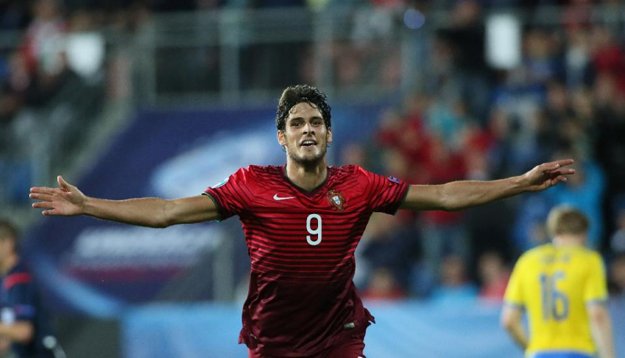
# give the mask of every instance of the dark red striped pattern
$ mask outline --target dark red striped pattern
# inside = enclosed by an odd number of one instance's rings
[[[357,166],[330,167],[326,181],[312,192],[303,191],[285,178],[283,166],[251,166],[237,171],[222,186],[207,189],[206,193],[212,196],[220,207],[222,219],[235,215],[241,220],[251,262],[251,277],[250,290],[244,308],[244,327],[241,340],[267,354],[313,354],[332,343],[343,329],[343,324],[350,322],[357,315],[364,316],[362,304],[356,294],[352,281],[355,268],[354,253],[373,211],[379,211],[394,214],[408,189],[406,184],[393,178],[387,178],[367,171]]]

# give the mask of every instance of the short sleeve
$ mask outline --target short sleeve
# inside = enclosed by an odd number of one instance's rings
[[[379,212],[383,212],[389,214],[394,214],[398,209],[403,200],[404,200],[408,190],[408,184],[401,180],[391,176],[387,177],[367,171],[359,167],[360,173],[367,178],[368,186],[368,195],[369,201],[372,211]]]
[[[239,215],[244,210],[245,206],[247,193],[249,192],[247,185],[249,182],[250,172],[248,168],[241,168],[220,183],[207,188],[203,194],[210,196],[215,202],[218,207],[221,220],[223,220],[235,215]]]
[[[584,291],[584,302],[589,303],[599,301],[605,301],[608,295],[607,291],[605,267],[601,258],[598,254],[594,253],[592,254],[588,270],[588,277]]]
[[[520,307],[525,307],[525,299],[523,293],[522,281],[523,269],[523,257],[521,257],[515,266],[510,277],[504,296],[504,302],[509,305]]]

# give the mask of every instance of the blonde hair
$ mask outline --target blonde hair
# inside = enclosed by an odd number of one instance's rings
[[[578,209],[568,206],[559,206],[552,209],[549,214],[547,220],[547,230],[550,237],[565,234],[579,235],[587,233],[590,224],[586,215]]]

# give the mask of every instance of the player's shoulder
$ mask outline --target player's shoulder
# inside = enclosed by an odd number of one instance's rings
[[[552,243],[545,243],[534,247],[528,250],[525,254],[525,255],[530,256],[535,256],[547,253],[550,253],[555,252],[556,248],[555,247]]]
[[[596,251],[586,247],[581,246],[577,247],[557,247],[550,243],[542,244],[527,251],[521,255],[518,261],[521,262],[529,262],[533,263],[540,260],[542,262],[549,258],[552,258],[559,255],[564,255],[574,259],[577,261],[601,261],[601,255]]]
[[[519,257],[518,262],[526,262],[531,261],[540,260],[547,255],[555,255],[555,248],[552,244],[548,243],[549,244],[543,244],[532,248],[526,251]]]
[[[349,164],[348,165],[332,166],[329,167],[331,171],[332,171],[336,174],[352,175],[356,173],[364,173],[367,171],[359,165]]]
[[[364,184],[370,181],[370,178],[375,175],[362,167],[358,165],[348,164],[350,165],[332,166],[329,167],[329,177],[331,178],[330,182],[358,183]]]
[[[283,171],[281,166],[269,165],[248,165],[248,166],[240,168],[237,172],[238,175],[249,177],[258,177],[271,176],[282,175]]]
[[[330,169],[335,175],[349,176],[352,177],[356,176],[369,177],[378,175],[366,169],[361,166],[353,164],[349,164],[347,165],[335,166],[331,166]]]
[[[281,172],[283,167],[282,166],[272,165],[249,165],[240,169],[251,173],[272,173]]]
[[[282,175],[282,168],[278,166],[264,165],[248,165],[240,168],[235,171],[221,183],[220,183],[212,188],[217,188],[228,183],[236,183],[236,185],[254,185],[255,183],[278,180]]]
[[[594,261],[601,262],[602,258],[600,254],[595,250],[591,249],[587,247],[579,247],[574,253],[581,258],[590,261]]]

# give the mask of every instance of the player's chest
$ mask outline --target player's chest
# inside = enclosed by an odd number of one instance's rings
[[[340,186],[332,186],[324,187],[310,193],[305,193],[288,185],[283,186],[270,186],[256,191],[253,200],[250,204],[246,213],[241,217],[245,227],[264,237],[263,243],[269,248],[278,248],[282,250],[286,247],[298,249],[306,249],[312,247],[323,248],[329,245],[337,249],[350,250],[353,241],[345,238],[351,236],[356,237],[360,235],[365,228],[369,210],[362,192],[355,190],[346,189]]]
[[[323,187],[309,193],[303,191],[290,185],[274,185],[270,186],[256,188],[251,197],[253,198],[247,206],[250,212],[260,216],[264,213],[288,215],[290,213],[303,213],[310,212],[323,213],[327,215],[345,215],[363,210],[366,206],[363,193],[356,190],[339,186],[333,186]]]

